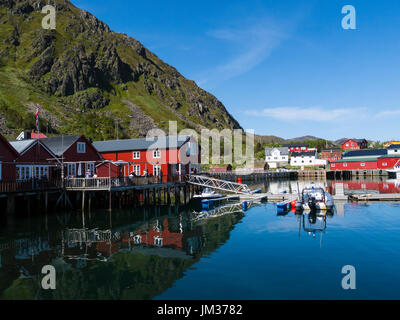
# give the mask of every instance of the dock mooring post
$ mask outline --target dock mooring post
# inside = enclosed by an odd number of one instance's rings
[[[84,214],[85,208],[85,191],[82,191],[82,211]]]

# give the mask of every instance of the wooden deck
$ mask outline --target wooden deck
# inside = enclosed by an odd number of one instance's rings
[[[0,195],[11,194],[36,193],[47,191],[57,190],[61,188],[61,180],[37,180],[33,179],[28,181],[16,181],[10,182],[4,181],[0,182]]]

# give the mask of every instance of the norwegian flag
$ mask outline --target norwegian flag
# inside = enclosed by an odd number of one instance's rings
[[[36,126],[38,134],[39,134],[39,113],[40,107],[38,104],[36,107]]]

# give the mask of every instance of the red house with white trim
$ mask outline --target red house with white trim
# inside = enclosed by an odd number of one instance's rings
[[[90,172],[90,176],[94,176],[96,165],[102,162],[103,158],[93,145],[91,141],[87,139],[84,135],[68,135],[66,136],[60,136],[43,139],[39,139],[57,158],[59,161],[64,163],[66,177],[85,177],[86,172]]]
[[[291,144],[287,144],[283,145],[283,147],[287,147],[289,150],[289,152],[294,152],[309,151],[309,144],[303,143],[293,143]]]
[[[32,178],[39,179],[47,178],[48,179],[53,176],[58,163],[60,163],[56,156],[38,139],[30,139],[28,140],[11,141],[10,144],[16,149],[19,154],[19,156],[16,161],[16,179],[20,181],[29,180]]]
[[[0,134],[0,181],[15,181],[16,175],[15,162],[19,155],[17,151],[13,148],[7,140]]]
[[[399,156],[389,155],[388,156],[380,157],[378,160],[378,168],[381,169],[385,170],[386,169],[391,170],[389,169],[394,169],[395,166],[400,166],[400,158]]]
[[[94,146],[101,154],[104,159],[112,161],[116,163],[121,162],[127,163],[123,167],[123,176],[129,176],[132,172],[137,176],[143,176],[147,173],[150,175],[158,176],[161,170],[163,175],[173,176],[178,175],[183,175],[192,172],[200,172],[200,147],[197,141],[191,136],[173,136],[165,137],[159,137],[149,138],[94,142]]]
[[[338,142],[338,143],[342,149],[346,151],[359,150],[367,149],[368,147],[368,141],[365,139],[343,139]]]

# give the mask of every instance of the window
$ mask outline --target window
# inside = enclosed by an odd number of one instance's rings
[[[134,238],[134,244],[141,244],[142,242],[142,237],[139,235],[135,235]]]
[[[344,162],[343,167],[347,167],[347,163],[345,163]]]
[[[68,164],[67,165],[67,175],[66,175],[67,177],[76,176],[76,163],[70,163]]]
[[[32,177],[32,166],[17,166],[17,179],[20,180],[30,180]]]
[[[86,153],[86,143],[82,142],[78,142],[77,145],[77,153]]]
[[[95,172],[95,163],[86,163],[86,169],[85,174],[89,171],[91,176],[93,176]]]
[[[134,172],[136,176],[140,176],[140,168],[141,170],[140,165],[135,165],[134,168]]]
[[[158,176],[159,175],[161,170],[161,166],[159,165],[154,165],[153,168],[153,174],[154,176]]]
[[[2,164],[0,161],[0,182],[2,179]]]
[[[157,246],[162,247],[163,245],[163,239],[157,236],[157,237],[154,238],[154,245]]]
[[[336,165],[334,164],[332,164],[331,167],[336,167]]]
[[[133,153],[133,159],[140,159],[140,152],[136,151],[134,152]]]
[[[361,167],[365,167],[365,163],[361,163]]]
[[[159,150],[155,150],[154,152],[153,150],[153,158],[161,158],[161,154]]]
[[[387,166],[387,163],[385,162],[381,164],[383,165],[381,166]]]

